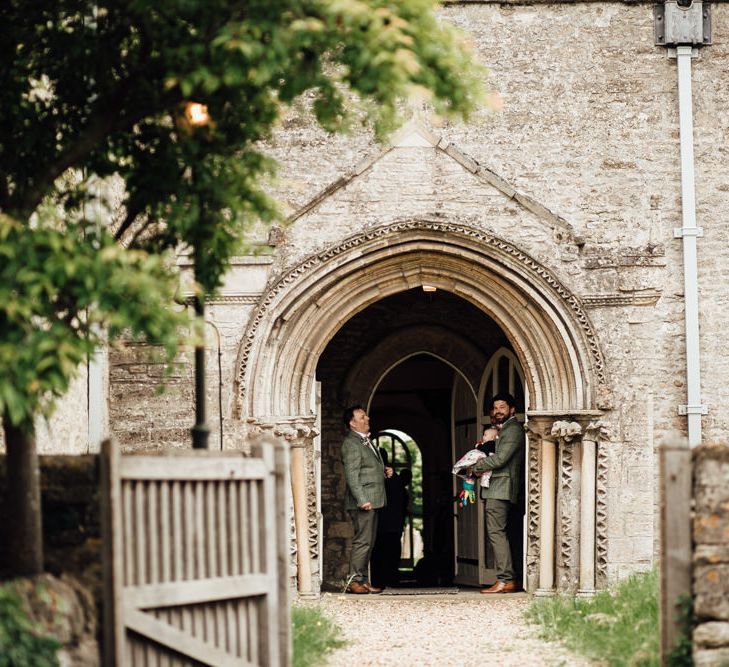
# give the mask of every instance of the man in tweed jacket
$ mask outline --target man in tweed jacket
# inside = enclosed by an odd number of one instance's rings
[[[381,589],[373,587],[369,582],[368,571],[369,563],[377,532],[377,509],[386,506],[385,478],[393,475],[393,469],[385,466],[377,449],[369,438],[369,418],[362,406],[355,405],[345,411],[343,420],[347,433],[342,444],[342,457],[346,484],[345,507],[353,523],[354,535],[350,560],[347,592],[356,594],[379,593]]]
[[[486,526],[489,541],[493,550],[498,581],[492,586],[481,590],[481,593],[508,593],[518,590],[518,585],[516,581],[507,532],[507,523],[511,504],[517,504],[522,489],[525,452],[525,435],[523,427],[514,416],[516,409],[514,397],[509,394],[497,394],[493,399],[493,414],[499,433],[493,454],[477,461],[473,468],[475,473],[492,470],[489,486],[481,489],[481,498],[485,500]]]

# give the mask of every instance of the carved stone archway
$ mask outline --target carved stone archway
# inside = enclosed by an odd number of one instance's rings
[[[558,511],[566,535],[573,535],[571,520],[559,503],[575,500],[569,492],[545,499],[543,488],[554,496],[555,470],[554,450],[549,423],[566,419],[595,419],[609,404],[609,392],[603,357],[594,329],[579,299],[550,271],[516,246],[483,230],[441,220],[418,220],[397,221],[348,238],[337,246],[311,256],[281,276],[261,298],[242,341],[238,361],[236,395],[238,417],[249,422],[272,424],[311,421],[317,361],[333,336],[352,316],[387,296],[429,284],[467,300],[491,317],[507,336],[524,372],[530,403],[528,413],[539,425],[539,436],[530,439],[528,531],[534,586],[553,588],[554,534],[549,552],[538,548],[544,532],[554,531],[543,519],[542,506]],[[311,539],[302,526],[314,527],[314,521],[298,517],[297,541]],[[574,572],[573,543],[559,535],[570,556],[562,570]],[[571,473],[569,454],[565,448],[559,480],[568,480]],[[310,450],[316,433],[312,432],[304,446]],[[598,478],[596,494],[602,493]]]
[[[579,410],[606,406],[608,392],[604,361],[595,332],[579,299],[547,269],[516,246],[484,231],[463,225],[430,220],[408,220],[377,228],[349,238],[337,246],[306,259],[283,275],[262,297],[245,334],[238,357],[236,385],[238,417],[308,415],[317,360],[331,338],[348,319],[372,303],[395,293],[428,284],[458,295],[486,312],[506,333],[524,369],[529,369],[526,377],[533,410]]]

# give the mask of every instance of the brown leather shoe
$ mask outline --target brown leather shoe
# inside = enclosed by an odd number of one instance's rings
[[[369,593],[373,594],[377,594],[382,592],[383,588],[373,586],[373,585],[369,583],[365,583],[364,586],[368,589]]]
[[[368,584],[353,581],[349,585],[346,592],[354,594],[369,594],[370,590],[367,585]]]
[[[505,582],[497,581],[495,584],[488,588],[482,589],[481,588],[480,593],[486,594],[509,593],[516,592],[517,587],[515,582]]]

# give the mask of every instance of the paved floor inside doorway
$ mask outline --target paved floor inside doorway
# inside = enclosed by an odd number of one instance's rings
[[[537,636],[537,627],[526,623],[521,616],[529,603],[529,595],[522,593],[490,597],[480,594],[477,589],[462,589],[455,594],[451,592],[430,595],[400,594],[396,596],[323,593],[319,601],[309,600],[301,603],[320,607],[325,615],[339,625],[348,644],[334,653],[326,664],[332,667],[343,667],[375,665],[420,666],[448,666],[467,667],[484,664],[512,667],[552,666],[579,667],[590,665],[588,661],[571,653],[561,645],[544,641]]]

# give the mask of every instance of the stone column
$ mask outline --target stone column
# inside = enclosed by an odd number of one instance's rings
[[[592,597],[595,593],[596,517],[597,456],[597,443],[606,430],[600,421],[590,421],[585,428],[582,440],[582,453],[580,507],[580,549],[579,588],[576,594],[580,597]]]
[[[541,474],[540,478],[541,494],[540,546],[539,587],[535,595],[554,595],[554,555],[555,519],[556,445],[554,441],[542,440],[541,447]]]
[[[555,421],[552,427],[551,434],[559,443],[558,463],[557,514],[556,529],[557,545],[556,554],[557,586],[561,592],[574,592],[578,584],[578,539],[577,530],[579,522],[580,453],[579,441],[582,431],[580,424],[574,421]]]
[[[532,583],[536,583],[535,596],[549,596],[554,594],[554,558],[556,479],[556,442],[551,433],[553,418],[541,416],[530,416],[526,425],[529,435],[530,448],[528,466],[529,492],[528,511],[527,583],[530,590],[534,590]],[[531,563],[538,558],[538,571]]]
[[[271,431],[275,436],[284,438],[290,446],[291,487],[293,504],[296,548],[297,588],[300,595],[315,595],[319,592],[314,590],[312,578],[311,556],[309,535],[310,529],[310,518],[308,508],[308,498],[310,490],[307,486],[307,473],[306,452],[307,448],[311,451],[313,447],[313,439],[318,433],[313,424],[313,417],[297,418],[297,417],[277,419],[275,423],[255,422],[260,431]]]

